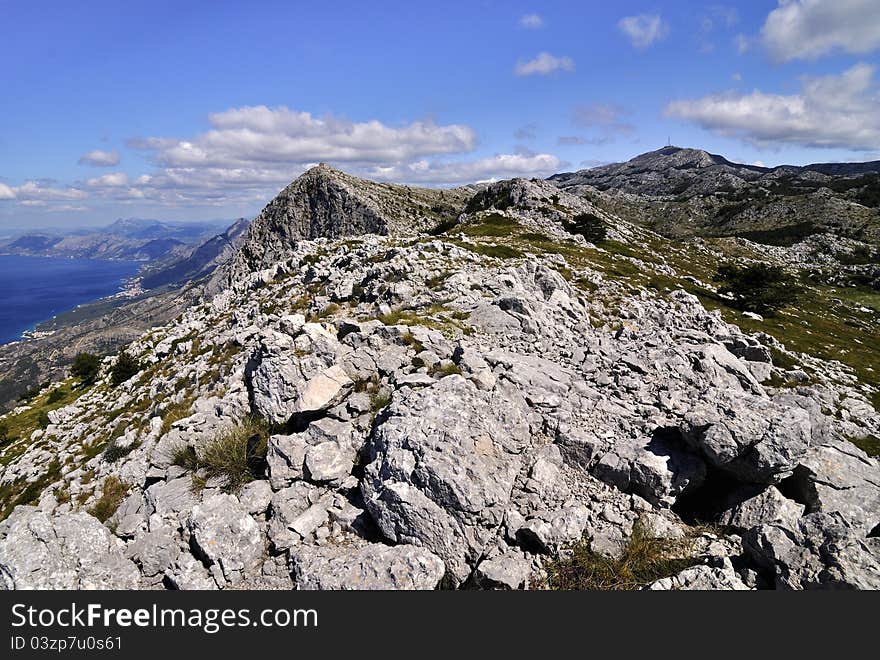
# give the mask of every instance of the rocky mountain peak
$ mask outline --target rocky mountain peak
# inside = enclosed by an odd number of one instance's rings
[[[268,204],[251,224],[238,252],[228,266],[218,270],[209,288],[213,293],[243,277],[248,273],[268,268],[290,256],[299,241],[369,234],[405,236],[424,231],[458,214],[472,192],[468,189],[437,190],[375,182],[356,177],[322,163],[306,171],[285,188]]]

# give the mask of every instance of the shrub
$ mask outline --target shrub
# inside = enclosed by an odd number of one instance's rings
[[[800,288],[795,279],[780,267],[764,263],[759,263],[742,266],[728,263],[720,266],[714,278],[715,282],[720,282],[719,292],[732,295],[734,299],[734,306],[742,310],[767,315],[771,315],[780,309],[796,301],[800,292]]]
[[[108,462],[114,462],[126,456],[139,447],[140,442],[136,441],[126,446],[120,446],[114,441],[108,445],[103,454],[104,460]]]
[[[0,445],[4,444],[10,439],[9,434],[9,425],[5,422],[0,422]]]
[[[264,472],[269,430],[265,422],[251,418],[248,418],[209,441],[199,452],[188,446],[176,450],[172,458],[173,463],[193,472],[200,472],[196,479],[199,483],[214,479],[220,480],[224,492],[236,492],[245,484],[261,476]]]
[[[602,243],[607,237],[607,229],[603,221],[597,216],[591,213],[583,213],[576,216],[571,220],[564,223],[564,227],[569,233],[582,235],[588,241],[595,244]]]
[[[65,396],[67,392],[64,388],[59,387],[50,391],[45,402],[50,405],[57,403],[62,400]]]
[[[102,495],[99,499],[88,512],[102,522],[106,522],[117,510],[125,497],[129,486],[124,482],[115,476],[111,475],[104,480]]]
[[[171,463],[188,471],[195,472],[199,467],[199,462],[194,448],[189,445],[182,445],[174,450]]]
[[[46,411],[40,411],[37,418],[37,423],[40,429],[45,429],[49,426],[51,422]]]
[[[442,221],[428,231],[428,234],[434,236],[438,236],[446,233],[455,228],[458,224],[457,218],[450,218]]]
[[[689,542],[685,540],[657,538],[650,534],[640,520],[634,524],[630,539],[619,558],[613,558],[592,550],[588,541],[583,540],[573,546],[568,557],[548,562],[545,566],[547,574],[547,588],[561,590],[635,590],[662,578],[671,576],[695,564],[696,560],[687,556]]]
[[[100,369],[100,359],[97,355],[83,352],[76,355],[70,369],[71,375],[77,378],[85,385],[90,385],[96,380]]]
[[[123,348],[119,353],[110,373],[112,385],[115,387],[127,381],[141,370],[141,365],[139,361],[128,353]]]
[[[375,413],[378,412],[386,407],[391,403],[392,399],[391,393],[385,390],[381,390],[370,395],[370,401],[371,411]]]
[[[438,375],[442,378],[451,375],[458,375],[462,374],[461,368],[455,364],[446,364],[438,363],[432,367],[434,368],[429,369],[429,375],[435,376]]]

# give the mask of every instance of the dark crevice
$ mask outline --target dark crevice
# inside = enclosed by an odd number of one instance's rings
[[[288,421],[285,427],[287,434],[300,433],[304,432],[312,422],[319,420],[327,415],[327,411],[322,410],[318,411],[310,411],[294,413]]]
[[[816,492],[813,474],[809,469],[799,465],[794,470],[792,475],[780,482],[777,486],[778,490],[786,497],[805,506],[805,513],[808,514],[819,511],[818,495]]]
[[[717,468],[709,468],[704,481],[700,486],[686,491],[678,497],[675,503],[671,508],[684,522],[690,525],[704,524],[717,522],[722,512],[734,505],[737,500],[741,500],[760,492],[762,486],[755,486],[754,493],[749,494],[752,489],[744,489],[744,485],[729,474]]]

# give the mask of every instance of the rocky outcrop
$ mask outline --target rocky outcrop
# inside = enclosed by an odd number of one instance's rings
[[[96,519],[84,512],[52,516],[32,507],[18,507],[0,526],[0,579],[5,589],[132,589],[139,585],[139,573],[135,565],[123,555],[124,544]]]

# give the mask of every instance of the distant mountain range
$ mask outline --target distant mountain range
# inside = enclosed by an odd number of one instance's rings
[[[12,254],[16,255],[137,261],[147,262],[186,254],[188,246],[197,245],[225,229],[226,223],[210,222],[165,222],[149,219],[129,218],[120,219],[105,227],[99,228],[77,229],[67,232],[54,232],[48,231],[27,233],[0,242],[0,254]]]
[[[643,154],[629,161],[576,172],[556,174],[550,179],[562,189],[577,194],[592,195],[603,208],[624,218],[646,226],[667,236],[681,238],[692,236],[739,236],[767,244],[790,245],[810,235],[829,232],[844,237],[876,244],[880,243],[880,161],[857,163],[831,163],[768,168],[734,163],[705,151],[671,146]]]

